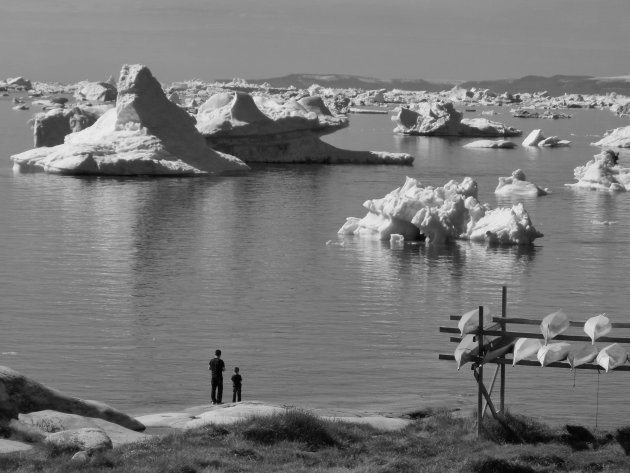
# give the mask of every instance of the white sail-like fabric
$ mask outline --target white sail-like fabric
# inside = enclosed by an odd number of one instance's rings
[[[627,361],[628,357],[626,350],[620,344],[614,343],[602,349],[597,356],[596,361],[598,365],[605,369],[606,372],[614,369],[622,365]]]
[[[513,366],[520,361],[526,359],[535,359],[538,352],[542,345],[541,339],[519,338],[516,342],[514,346],[513,357]]]
[[[546,316],[541,323],[541,331],[545,340],[545,344],[556,336],[562,333],[568,329],[570,325],[568,317],[562,310],[559,310]]]
[[[567,360],[571,367],[573,369],[581,365],[592,362],[597,357],[598,351],[595,346],[584,343],[579,345],[572,345],[567,355]]]
[[[457,365],[458,370],[465,364],[471,360],[476,352],[478,344],[475,340],[475,335],[470,334],[463,337],[463,338],[456,348],[454,354]]]
[[[479,309],[474,309],[474,310],[464,313],[458,323],[458,327],[460,330],[462,336],[476,331],[479,327]],[[483,311],[483,327],[492,323],[492,316],[490,310],[484,306]]]
[[[567,358],[568,353],[570,349],[570,344],[565,342],[558,342],[545,345],[540,348],[537,353],[537,357],[542,367],[544,367],[551,363],[563,360]]]
[[[585,323],[584,327],[584,331],[592,340],[592,344],[600,337],[604,336],[610,332],[612,328],[612,325],[609,318],[608,318],[605,313],[589,318]]]

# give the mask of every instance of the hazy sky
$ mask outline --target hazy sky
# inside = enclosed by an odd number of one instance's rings
[[[630,35],[627,24],[630,17],[630,0],[196,0],[0,0],[0,78],[24,76],[33,80],[72,82],[84,79],[103,80],[112,75],[117,76],[123,63],[145,63],[162,82],[197,78],[205,80],[224,78],[265,78],[294,73],[329,73],[352,74],[383,78],[420,78],[435,80],[514,78],[529,74],[547,75],[568,74],[611,76],[630,74]]]

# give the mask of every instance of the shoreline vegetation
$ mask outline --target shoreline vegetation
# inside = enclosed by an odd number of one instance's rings
[[[355,472],[469,472],[476,473],[607,472],[626,472],[630,470],[630,427],[611,432],[592,431],[580,426],[550,427],[532,419],[507,413],[502,424],[486,417],[483,438],[477,438],[474,416],[457,416],[444,409],[421,411],[409,414],[408,424],[403,429],[385,430],[366,424],[320,418],[307,410],[289,409],[267,415],[248,417],[230,424],[216,424],[158,435],[149,439],[113,448],[79,452],[74,448],[43,443],[34,431],[26,429],[12,432],[12,439],[36,441],[34,450],[0,456],[0,471],[13,473],[42,472],[123,472],[130,473],[153,472],[177,473],[226,472],[314,472],[332,471]]]

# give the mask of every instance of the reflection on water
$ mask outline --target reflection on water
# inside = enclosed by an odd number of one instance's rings
[[[86,179],[39,174],[14,176],[7,160],[0,167],[0,261],[1,353],[0,362],[80,397],[97,398],[124,409],[169,409],[208,402],[207,360],[215,348],[222,347],[228,369],[242,367],[245,398],[326,407],[384,408],[389,402],[405,399],[412,408],[428,397],[458,396],[475,404],[472,374],[436,357],[455,348],[437,327],[452,324],[448,314],[460,314],[484,303],[497,314],[501,307],[501,285],[508,285],[508,315],[540,318],[562,307],[572,320],[583,320],[602,311],[619,321],[627,320],[629,273],[630,200],[627,195],[576,191],[562,186],[571,179],[574,167],[584,163],[594,152],[581,130],[570,150],[510,150],[476,153],[461,147],[466,140],[391,135],[391,122],[383,116],[352,116],[352,126],[325,138],[341,147],[409,152],[417,157],[413,167],[367,166],[255,166],[249,175],[219,179]],[[407,243],[403,245],[335,234],[348,216],[365,216],[364,201],[390,192],[411,176],[430,186],[468,175],[479,182],[479,199],[493,207],[523,202],[536,228],[545,234],[533,247],[493,247],[465,241],[438,247]],[[569,371],[508,368],[508,406],[518,412],[591,421],[597,383],[596,373],[578,373],[575,388]],[[600,426],[630,412],[625,404],[625,376],[614,374],[600,377]],[[523,199],[498,198],[493,194],[499,178],[519,167],[531,181],[554,191],[547,197]],[[611,116],[602,114],[595,120],[576,121],[577,126],[608,126]],[[546,124],[546,134],[563,136],[567,124]],[[7,149],[16,151],[29,145],[11,142]]]

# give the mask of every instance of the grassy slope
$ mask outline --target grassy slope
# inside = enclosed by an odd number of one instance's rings
[[[407,472],[464,472],[487,473],[575,472],[630,472],[630,460],[616,439],[623,441],[620,435],[593,434],[577,427],[554,430],[523,418],[508,416],[509,432],[496,422],[487,422],[486,429],[488,439],[478,440],[475,434],[476,428],[472,419],[457,419],[444,412],[416,421],[401,432],[381,432],[363,425],[323,421],[306,412],[296,410],[264,418],[257,418],[225,427],[209,427],[171,435],[143,444],[137,444],[102,453],[95,453],[87,463],[71,462],[72,452],[61,452],[39,447],[34,454],[17,454],[0,457],[0,472],[116,472],[135,473],[148,472],[171,473],[230,472],[360,472],[364,473]]]

